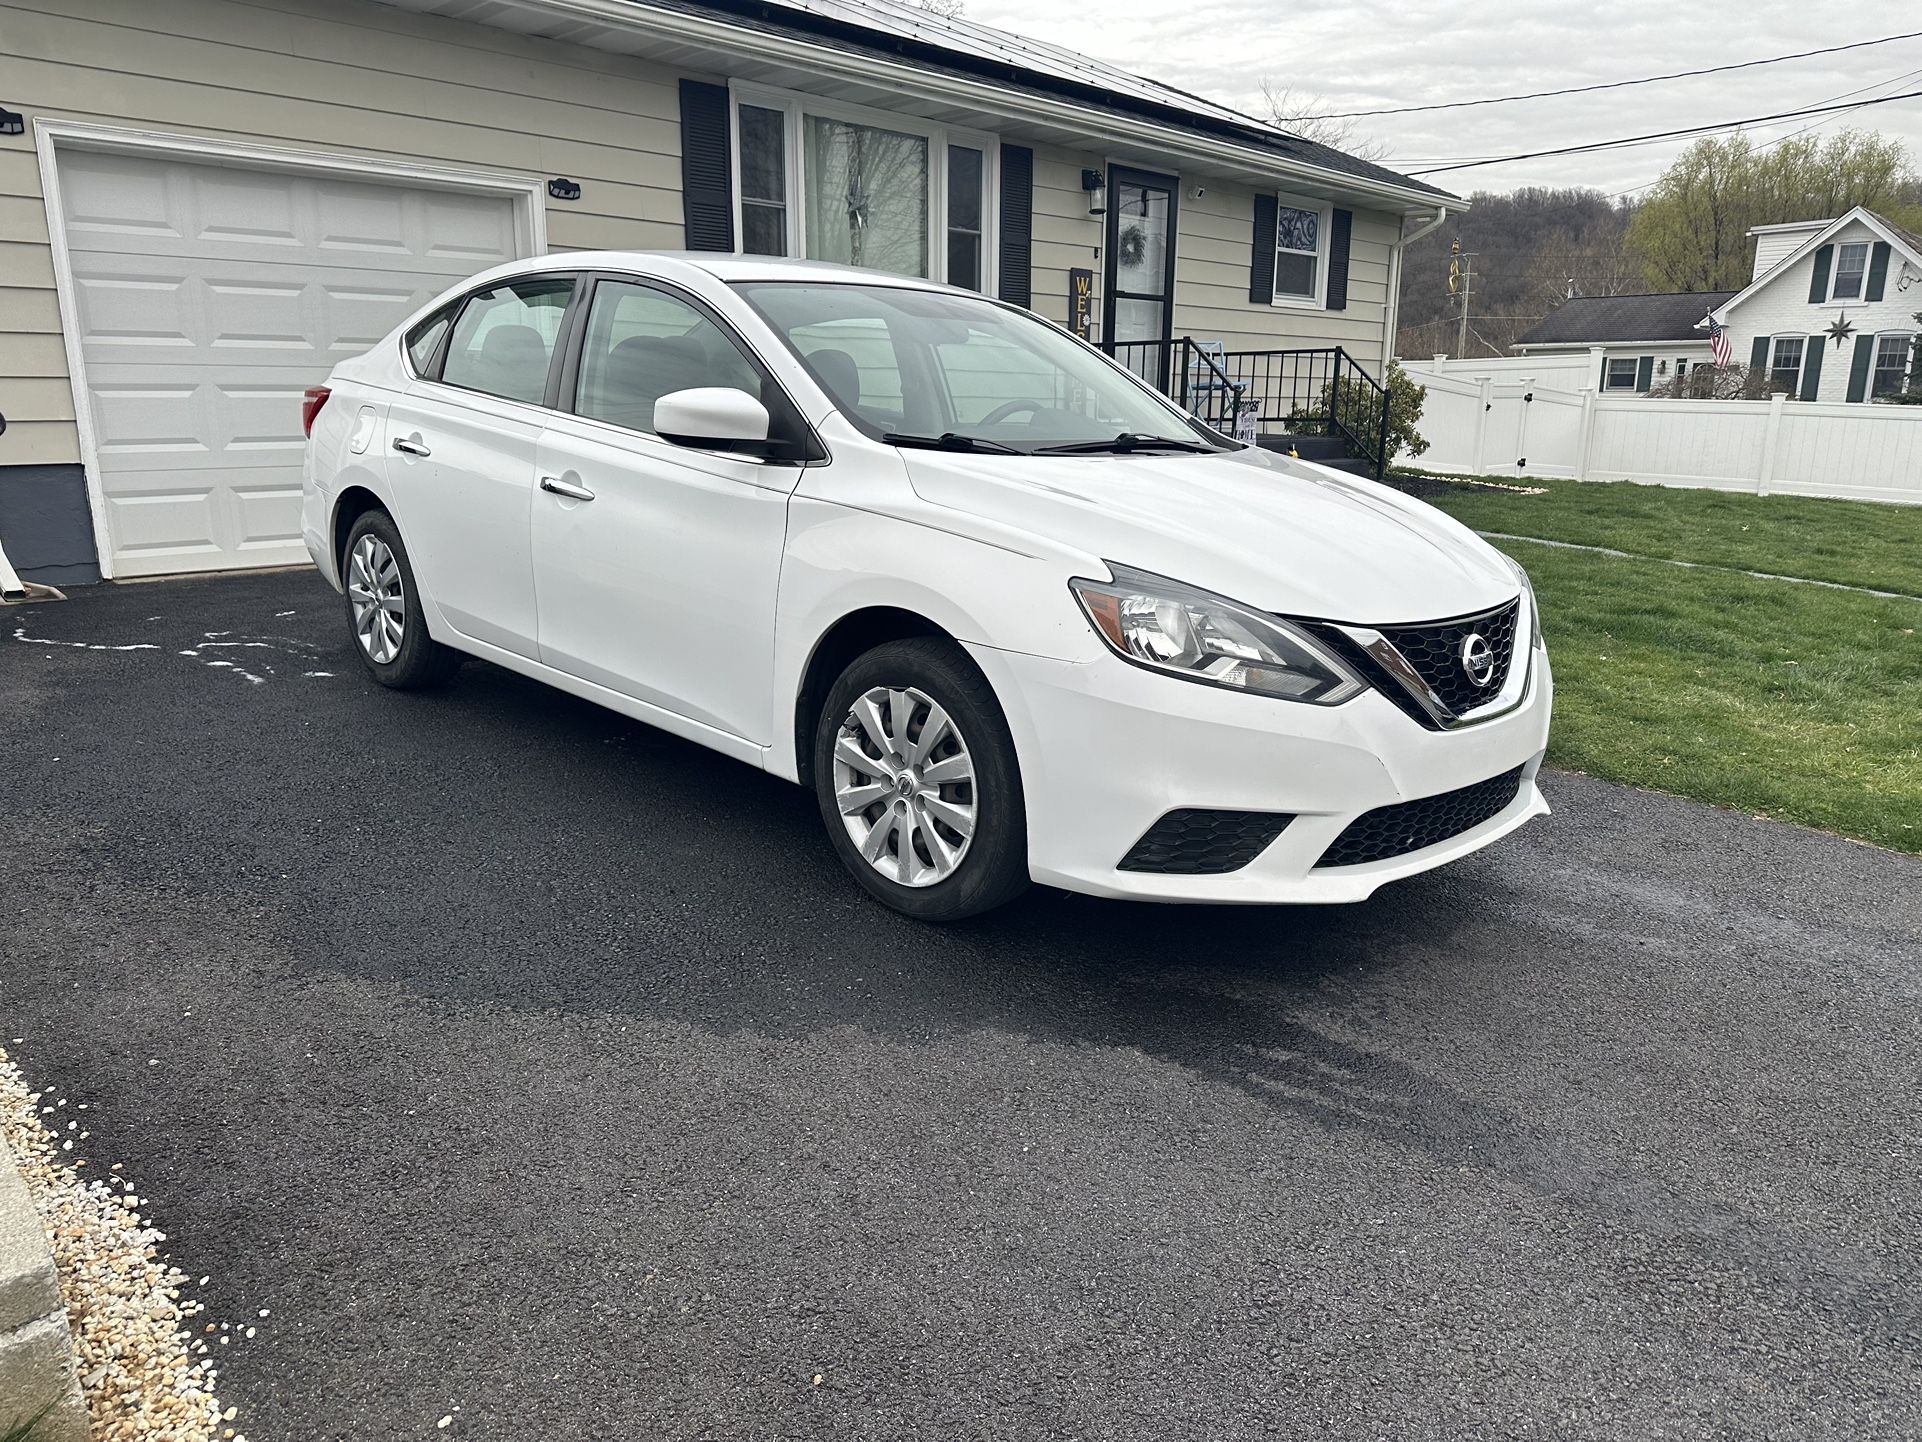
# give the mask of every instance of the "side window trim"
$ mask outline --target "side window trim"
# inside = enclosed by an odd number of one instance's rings
[[[581,275],[571,303],[572,311],[563,326],[561,341],[566,346],[564,362],[550,394],[554,411],[594,424],[615,424],[578,411],[580,373],[592,299],[601,282],[629,285],[659,293],[687,305],[719,330],[761,379],[764,402],[770,391],[781,399],[781,406],[769,406],[771,420],[794,430],[801,456],[787,464],[816,465],[829,459],[826,447],[758,350],[702,298],[666,279],[626,272],[600,271]],[[659,440],[646,432],[618,427],[627,433]]]
[[[435,309],[400,335],[400,348],[403,368],[413,379],[432,380],[438,379],[458,310],[468,298],[464,294]],[[413,335],[444,319],[446,324],[424,368],[416,368],[413,362],[411,340]]]
[[[562,349],[570,335],[585,280],[583,273],[568,271],[541,271],[505,277],[464,293],[449,305],[453,317],[437,349],[432,376],[420,377],[468,396],[481,396],[492,401],[552,410]],[[501,289],[537,281],[566,281],[571,287],[553,351],[550,355],[546,386],[542,401],[528,402],[448,381],[444,377],[444,371],[454,334],[458,331],[461,315],[477,298]]]

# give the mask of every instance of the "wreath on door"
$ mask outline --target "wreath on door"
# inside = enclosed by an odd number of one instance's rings
[[[1131,269],[1138,267],[1145,262],[1147,238],[1141,226],[1131,224],[1122,227],[1117,238],[1117,255],[1120,265]]]

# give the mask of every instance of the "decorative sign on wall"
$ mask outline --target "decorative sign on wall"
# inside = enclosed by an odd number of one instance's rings
[[[1091,325],[1094,279],[1092,269],[1075,268],[1069,270],[1069,310],[1068,325],[1071,333],[1084,340],[1091,340]]]

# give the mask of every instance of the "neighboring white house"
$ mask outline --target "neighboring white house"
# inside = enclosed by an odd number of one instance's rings
[[[1640,394],[1712,359],[1704,322],[1711,311],[1733,298],[1735,292],[1713,292],[1571,297],[1520,338],[1512,348],[1525,356],[1590,354],[1596,388],[1606,393]]]
[[[1716,307],[1715,318],[1728,327],[1735,357],[1758,369],[1767,368],[1776,388],[1800,400],[1859,403],[1906,388],[1922,302],[1922,238],[1859,206],[1838,219],[1755,227],[1756,255],[1752,284]]]

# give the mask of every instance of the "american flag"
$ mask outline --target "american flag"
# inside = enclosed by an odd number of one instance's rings
[[[1708,319],[1708,326],[1712,360],[1715,365],[1725,367],[1731,364],[1732,357],[1731,344],[1728,335],[1727,327],[1720,323],[1711,315]]]

